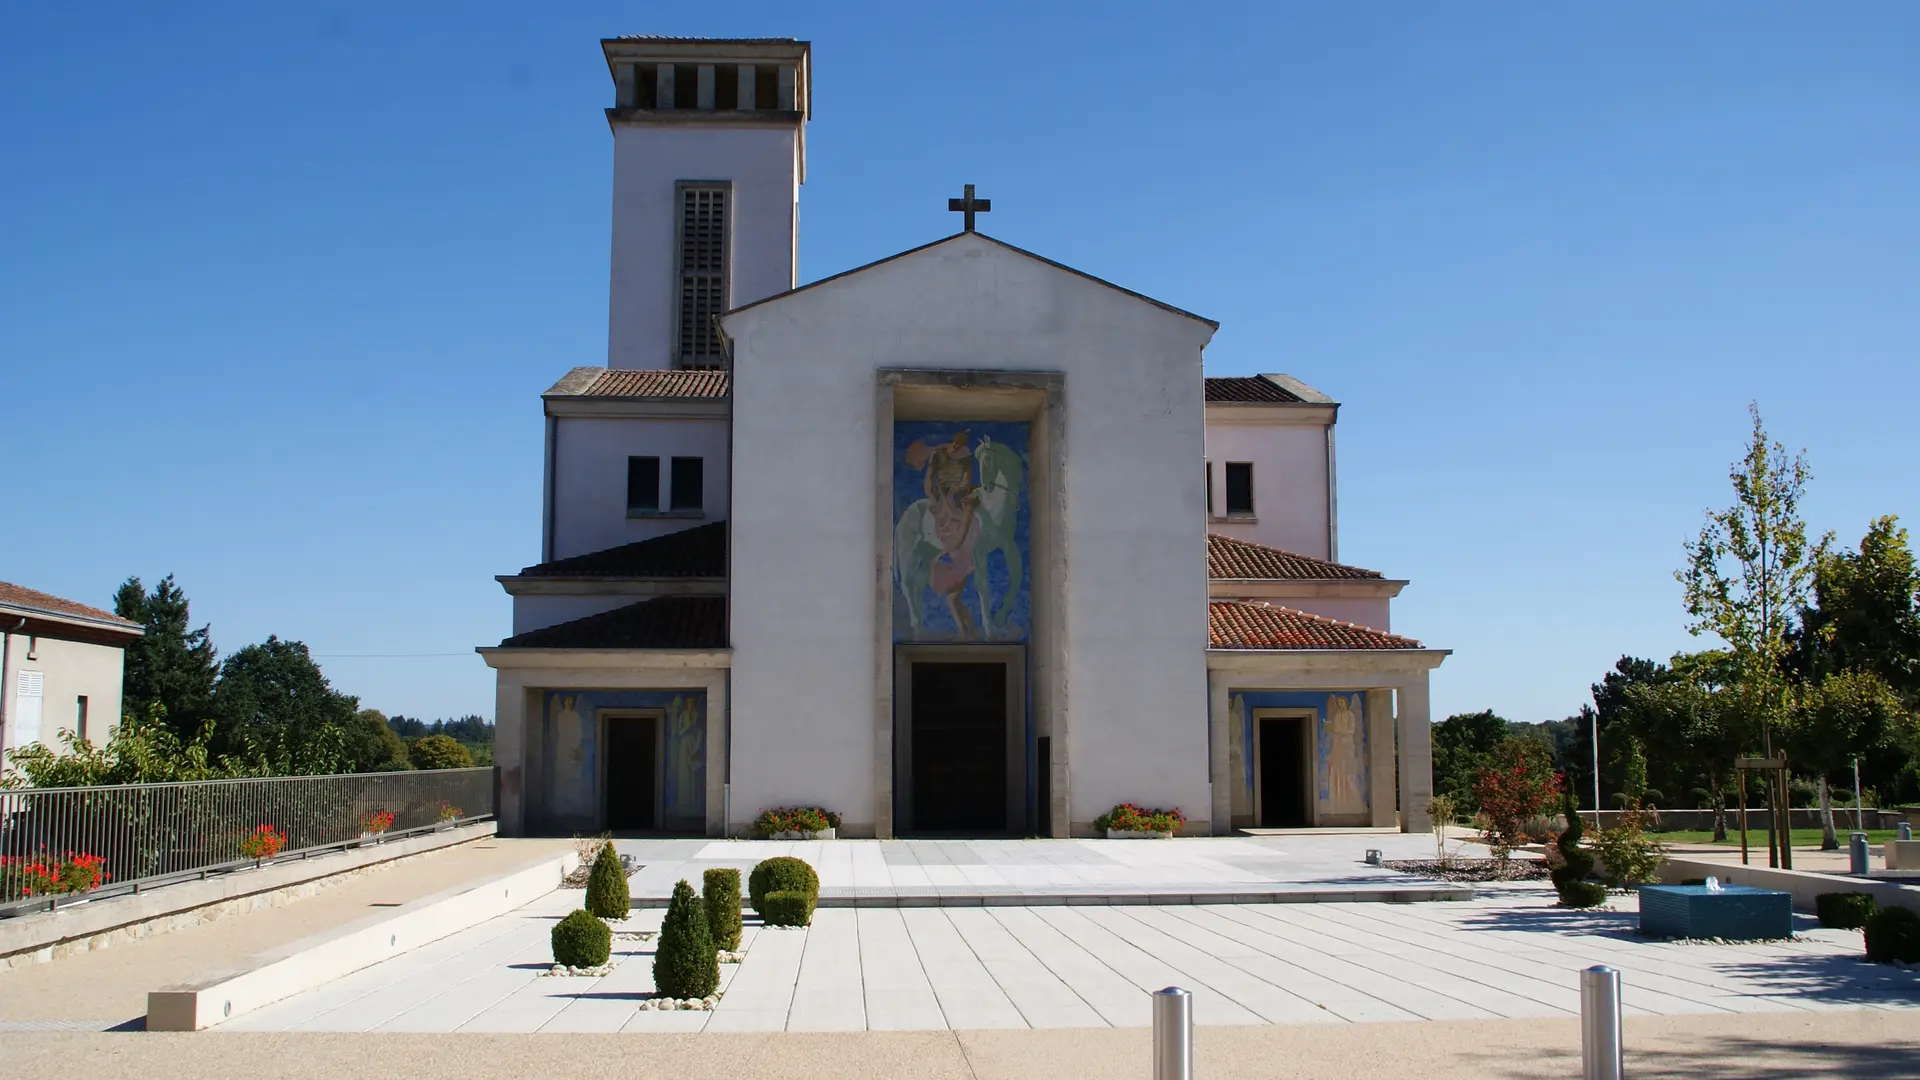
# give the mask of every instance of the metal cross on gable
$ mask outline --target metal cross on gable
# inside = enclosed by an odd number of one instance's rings
[[[964,214],[964,231],[975,232],[975,214],[991,212],[991,200],[975,198],[975,184],[965,184],[964,189],[964,198],[949,198],[949,212],[960,212]]]

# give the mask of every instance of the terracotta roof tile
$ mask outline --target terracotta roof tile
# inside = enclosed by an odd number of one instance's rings
[[[727,397],[730,387],[729,374],[722,369],[672,369],[668,370],[606,369],[578,396],[589,397],[702,399],[720,400]]]
[[[139,623],[124,619],[111,612],[5,582],[0,582],[0,604],[37,610],[51,614],[108,622],[130,627],[139,627]]]
[[[1257,602],[1215,601],[1209,603],[1209,648],[1220,649],[1303,650],[1379,650],[1423,648],[1413,639],[1284,607]]]
[[[1335,563],[1212,533],[1207,536],[1209,577],[1218,580],[1323,580],[1361,579],[1383,580],[1383,575],[1376,571]]]
[[[1209,377],[1205,379],[1205,398],[1206,402],[1263,403],[1289,403],[1302,402],[1302,398],[1263,376],[1242,377]]]
[[[727,523],[723,520],[612,548],[525,567],[519,573],[525,577],[620,577],[719,578],[727,575]]]
[[[506,648],[668,649],[722,649],[727,647],[726,598],[718,596],[663,596],[506,638],[500,645]]]

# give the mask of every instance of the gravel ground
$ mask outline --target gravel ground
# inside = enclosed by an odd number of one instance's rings
[[[1389,860],[1382,863],[1385,868],[1416,876],[1459,883],[1503,881],[1527,881],[1548,879],[1550,871],[1545,861],[1535,858],[1515,858],[1505,861],[1493,859],[1454,858],[1447,860]]]

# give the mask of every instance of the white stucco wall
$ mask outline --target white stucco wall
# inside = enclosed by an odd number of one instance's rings
[[[727,423],[724,418],[626,418],[562,417],[555,420],[551,558],[565,558],[670,533],[727,517],[729,479]],[[627,461],[630,456],[658,456],[661,460],[661,506],[670,506],[672,456],[697,456],[703,459],[703,510],[697,514],[675,513],[629,519],[627,509]]]
[[[735,342],[733,572],[733,804],[738,815],[759,806],[810,802],[839,808],[851,826],[875,821],[876,665],[888,643],[878,626],[874,588],[891,563],[877,541],[876,430],[876,372],[887,367],[1044,371],[1064,374],[1064,624],[1055,646],[1069,719],[1070,819],[1083,824],[1122,799],[1183,808],[1196,820],[1209,816],[1205,668],[1205,577],[1202,492],[1192,478],[1203,448],[1201,354],[1211,327],[974,237],[964,237],[726,319]]]
[[[794,287],[799,175],[798,129],[794,126],[702,125],[680,124],[614,126],[613,222],[608,366],[624,368],[674,367],[671,347],[678,292],[676,282],[676,181],[727,180],[733,186],[731,302],[738,306]]]
[[[5,742],[8,749],[33,741],[56,747],[57,731],[76,729],[79,696],[88,697],[88,739],[96,744],[104,743],[110,729],[119,723],[122,704],[124,650],[117,646],[65,640],[42,635],[35,639],[26,634],[10,635],[11,639],[7,668],[0,689],[7,697]],[[17,673],[23,670],[43,673],[43,692],[37,741],[21,730]],[[27,659],[30,648],[36,659]]]
[[[1321,559],[1336,558],[1330,550],[1326,426],[1319,424],[1225,422],[1218,418],[1218,409],[1210,409],[1205,434],[1205,458],[1212,466],[1214,518],[1207,525],[1212,532]],[[1253,462],[1254,523],[1218,520],[1226,514],[1226,462]]]

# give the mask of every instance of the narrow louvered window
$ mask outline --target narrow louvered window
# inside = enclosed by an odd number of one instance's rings
[[[679,188],[679,287],[676,354],[680,368],[721,367],[721,353],[714,317],[727,311],[729,304],[729,186],[724,184],[681,184]]]

